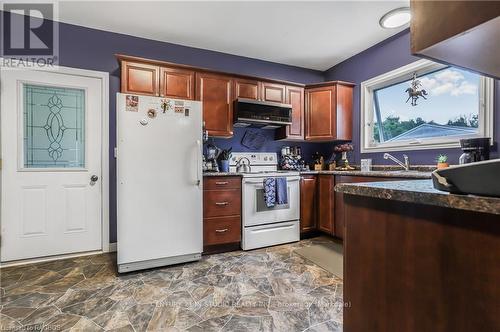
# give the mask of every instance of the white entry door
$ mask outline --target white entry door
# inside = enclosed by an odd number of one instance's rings
[[[1,262],[102,249],[101,202],[102,198],[101,185],[101,149],[102,81],[98,78],[68,74],[57,70],[49,71],[2,69],[0,74],[2,171],[1,224]]]

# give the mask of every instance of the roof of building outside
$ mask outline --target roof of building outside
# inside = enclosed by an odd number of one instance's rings
[[[397,141],[416,139],[449,136],[456,136],[469,135],[477,133],[478,128],[468,127],[464,127],[444,125],[432,124],[425,123],[427,124],[422,124],[410,130],[388,140],[385,142],[392,141],[390,142]]]

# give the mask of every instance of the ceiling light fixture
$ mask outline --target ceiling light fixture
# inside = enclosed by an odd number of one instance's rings
[[[405,25],[409,23],[411,18],[410,9],[407,7],[401,7],[403,8],[398,8],[390,11],[381,17],[379,23],[382,28],[391,29],[400,27]]]

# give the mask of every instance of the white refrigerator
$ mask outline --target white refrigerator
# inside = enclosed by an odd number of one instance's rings
[[[117,168],[117,261],[119,273],[197,260],[201,258],[202,248],[202,110],[201,102],[166,98],[132,95],[117,93],[117,146],[116,150]]]

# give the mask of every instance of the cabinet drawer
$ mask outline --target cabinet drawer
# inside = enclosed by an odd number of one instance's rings
[[[241,187],[241,178],[239,177],[205,177],[204,180],[204,190],[213,190],[234,189],[240,189]]]
[[[241,191],[236,189],[232,190],[218,190],[204,191],[203,196],[203,202],[204,218],[234,215],[241,215]]]
[[[204,246],[212,245],[229,243],[240,242],[241,238],[241,220],[240,216],[233,216],[229,217],[224,217],[212,218],[204,219],[204,228],[203,232],[204,236]]]

